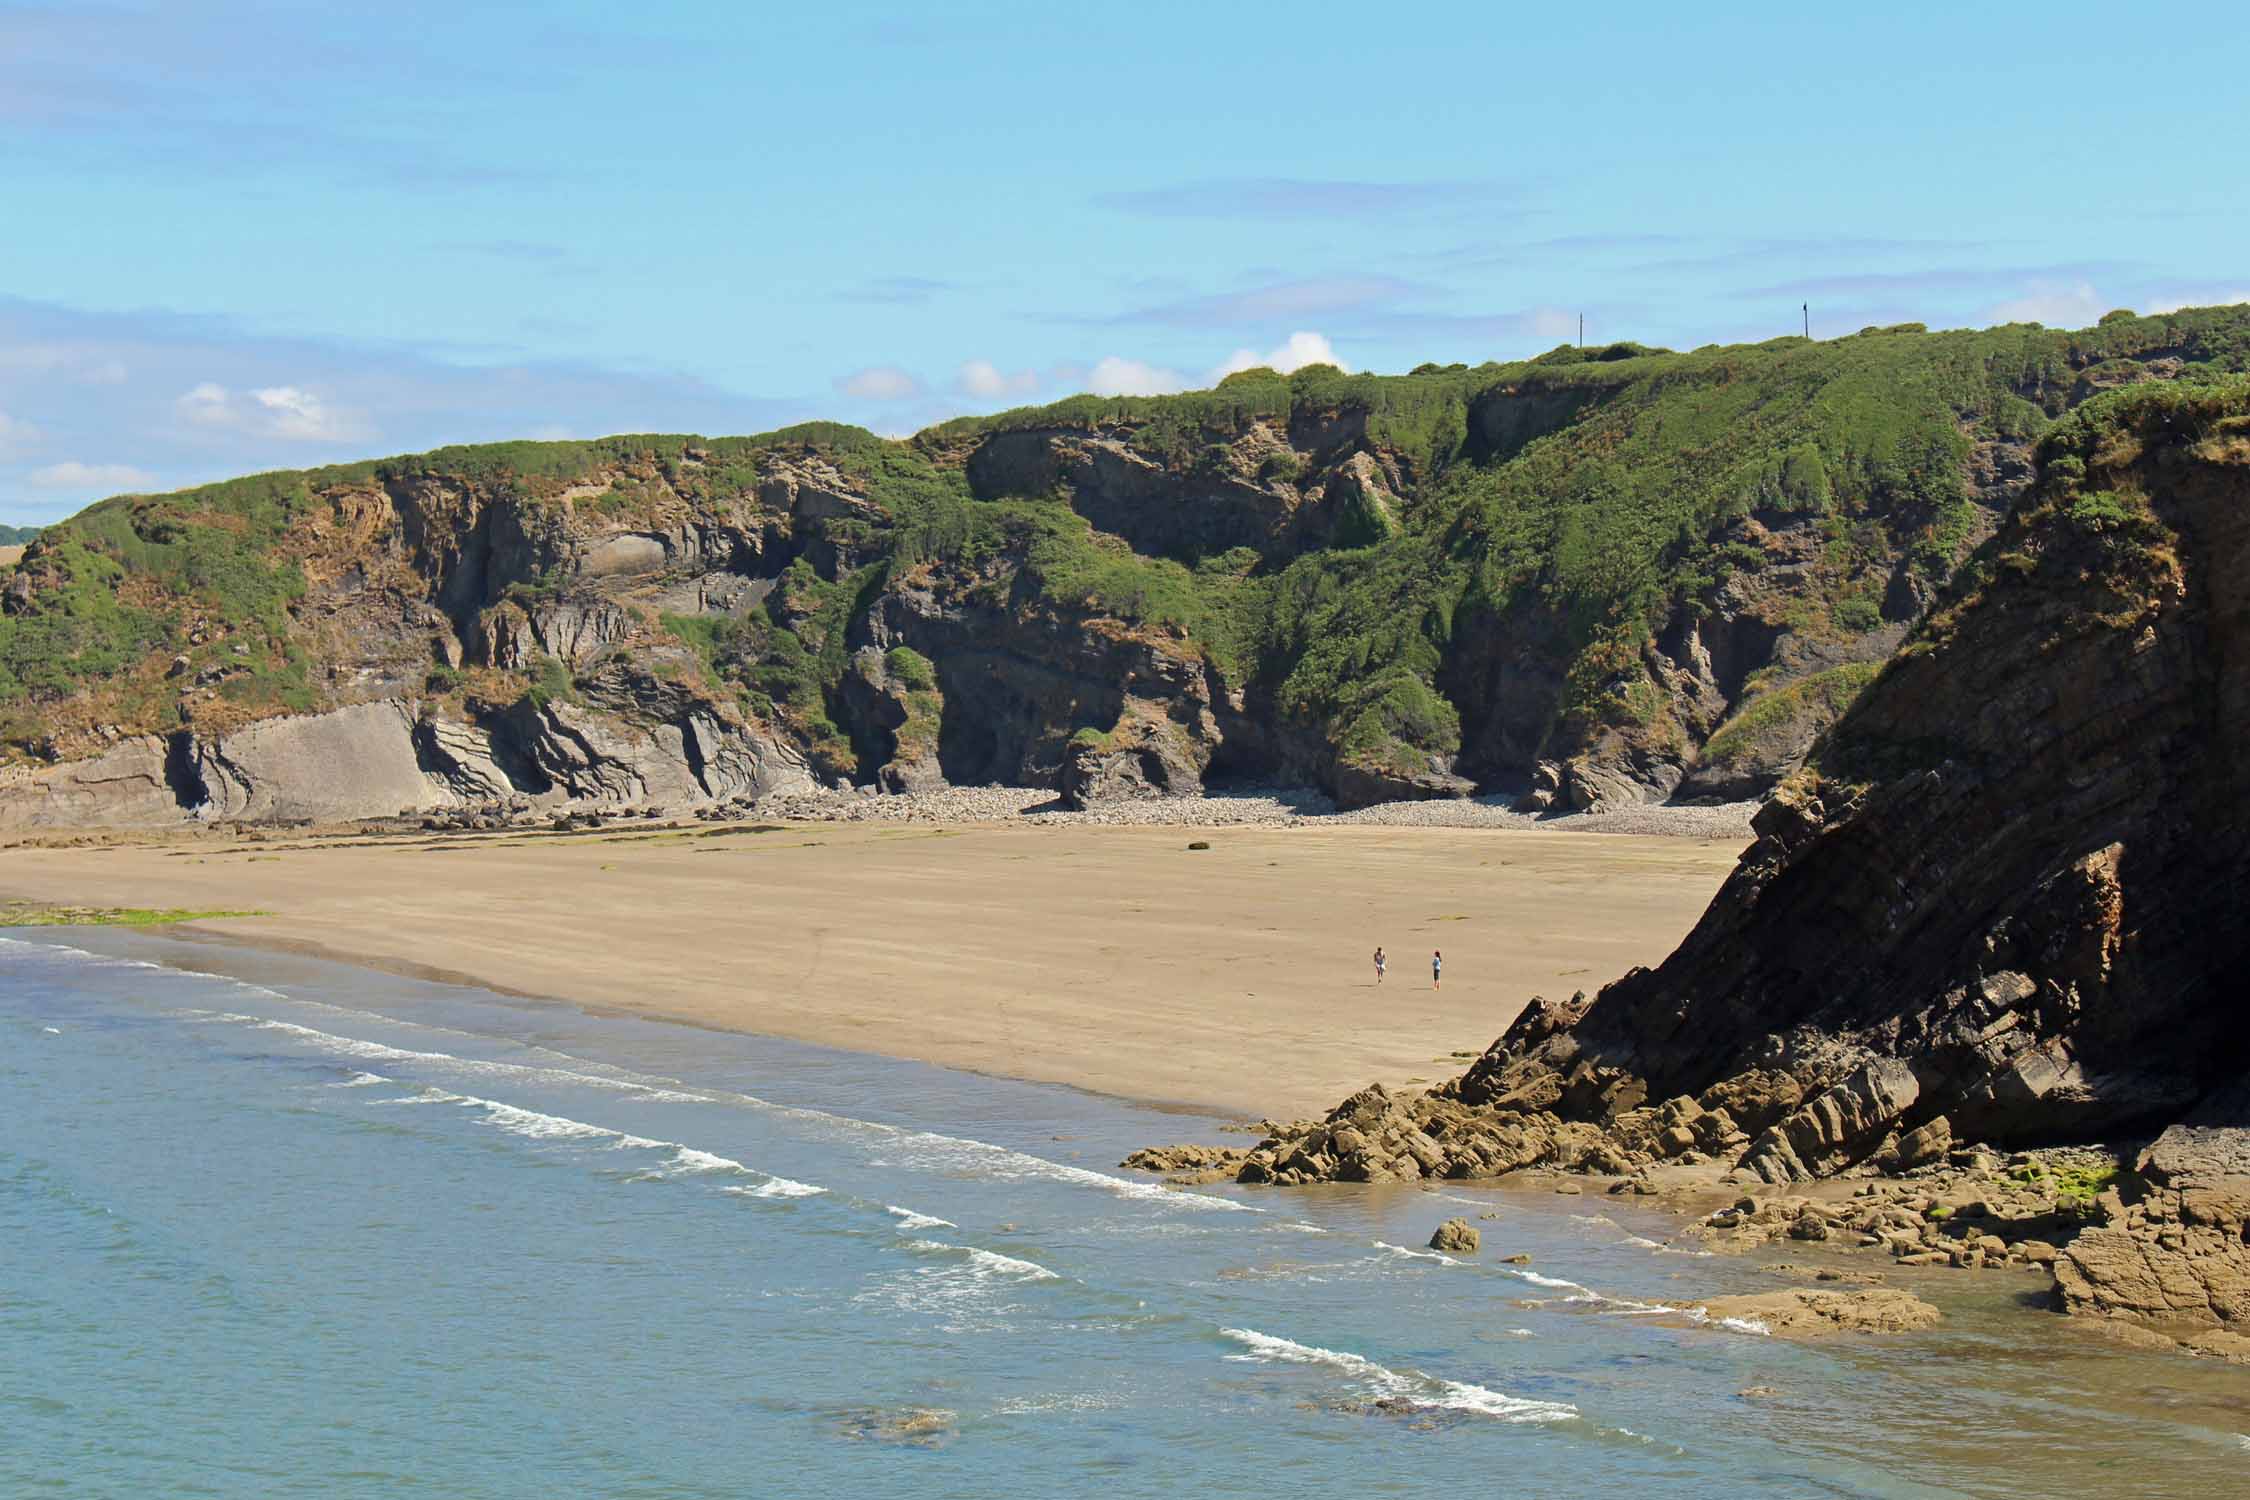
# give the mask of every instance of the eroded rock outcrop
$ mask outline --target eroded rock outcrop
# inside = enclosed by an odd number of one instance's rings
[[[2250,1363],[2250,1126],[2250,1084],[2207,1103],[2196,1120],[2170,1126],[2140,1156],[2126,1194],[2112,1194],[2106,1224],[2080,1234],[2063,1247],[2054,1267],[2057,1290],[2067,1310],[2148,1326],[2202,1352]]]
[[[2233,1002],[2250,935],[2239,893],[2250,874],[2250,383],[2128,393],[2075,418],[2045,443],[2041,492],[1990,541],[1925,628],[1758,816],[1759,838],[1688,939],[1661,965],[1560,1005],[1536,999],[1464,1075],[1434,1092],[1400,1097],[1377,1085],[1259,1143],[1239,1168],[1243,1182],[1493,1176],[1535,1164],[1627,1175],[1655,1161],[1716,1161],[1772,1182],[1803,1181],[1857,1167],[1907,1169],[1948,1156],[1956,1136],[2024,1146],[2123,1132],[2161,1133],[2098,1228],[2078,1236],[2055,1263],[2064,1301],[2075,1310],[2239,1328],[2250,1308],[2250,1119],[2250,1012]],[[2013,1258],[2010,1241],[1908,1245],[1900,1254]],[[1826,1238],[1832,1221],[1819,1213],[1786,1227],[1799,1238]],[[1851,1231],[1879,1241],[1889,1221],[1873,1213]]]

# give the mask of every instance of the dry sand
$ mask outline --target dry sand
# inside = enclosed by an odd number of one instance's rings
[[[576,835],[247,841],[225,835],[81,848],[14,847],[0,853],[0,896],[103,906],[257,909],[273,914],[179,929],[613,1008],[1252,1116],[1314,1114],[1367,1082],[1420,1083],[1447,1077],[1499,1033],[1531,994],[1561,996],[1662,958],[1692,925],[1738,854],[1736,841],[1575,833],[1375,827],[1204,829],[764,825],[769,830],[638,829]],[[1376,989],[1369,956],[1379,942],[1391,953],[1390,980]],[[1431,949],[1446,953],[1444,992],[1430,988]]]

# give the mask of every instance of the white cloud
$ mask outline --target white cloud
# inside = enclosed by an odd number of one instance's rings
[[[1110,355],[1098,361],[1087,375],[1087,389],[1093,394],[1107,396],[1140,396],[1167,394],[1187,389],[1189,381],[1178,372],[1139,361]]]
[[[1285,375],[1311,364],[1328,364],[1348,369],[1325,336],[1317,332],[1298,331],[1291,333],[1279,348],[1262,354],[1250,349],[1238,349],[1212,372],[1210,378],[1213,383],[1229,374],[1265,366]]]
[[[907,399],[919,395],[922,389],[921,382],[910,373],[895,366],[885,365],[866,368],[838,380],[835,385],[842,394],[858,398],[882,401],[893,401]]]
[[[2250,304],[2250,289],[2237,289],[2209,294],[2200,293],[2156,301],[2146,309],[2151,315],[2163,315],[2191,307],[2228,306]]]
[[[296,387],[284,386],[254,390],[249,394],[261,409],[276,436],[311,440],[334,441],[347,435],[347,425],[314,394]]]
[[[2037,283],[2023,296],[1996,304],[1986,315],[1989,322],[1995,324],[2035,322],[2058,327],[2077,327],[2094,323],[2106,309],[2090,283],[2081,281],[2069,284]]]
[[[297,441],[334,442],[355,440],[365,435],[360,425],[332,408],[317,394],[298,386],[277,386],[254,389],[239,397],[217,382],[202,381],[176,400],[175,407],[182,419],[195,426],[230,430]]]
[[[1042,382],[1037,372],[1029,370],[1004,372],[988,360],[970,360],[961,365],[956,375],[955,385],[962,393],[981,400],[988,400],[1037,392]]]
[[[197,425],[218,427],[235,425],[233,408],[229,394],[225,388],[213,382],[202,382],[178,398],[177,408],[183,419]]]
[[[32,424],[12,417],[4,411],[0,411],[0,456],[31,446],[39,436],[39,430]]]
[[[30,483],[43,488],[94,491],[121,491],[145,488],[153,483],[153,476],[138,468],[123,464],[88,464],[73,460],[50,465],[32,472],[29,476]]]

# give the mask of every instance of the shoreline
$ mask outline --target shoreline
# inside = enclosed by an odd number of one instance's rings
[[[1072,827],[891,822],[634,826],[624,829],[404,837],[266,830],[10,849],[5,894],[46,902],[272,912],[174,930],[188,939],[301,954],[603,1012],[660,1018],[1066,1086],[1133,1102],[1253,1121],[1317,1111],[1375,1078],[1410,1088],[1451,1076],[1535,994],[1589,989],[1670,951],[1733,866],[1739,843],[1672,836],[1354,825]],[[1419,943],[1446,949],[1450,983],[1440,994],[1416,970]],[[1379,1000],[1365,961],[1376,941],[1393,949],[1393,971]]]

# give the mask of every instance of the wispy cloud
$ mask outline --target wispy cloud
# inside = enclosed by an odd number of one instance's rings
[[[1096,195],[1096,204],[1136,215],[1169,218],[1196,218],[1265,221],[1320,219],[1371,220],[1458,210],[1521,212],[1523,190],[1502,182],[1461,180],[1397,181],[1265,177],[1209,179]]]
[[[358,441],[373,436],[372,429],[356,415],[335,410],[320,394],[292,385],[264,387],[237,394],[215,382],[202,381],[178,398],[174,406],[183,420],[194,426],[223,429],[286,440],[331,443]]]
[[[955,390],[975,400],[986,401],[1033,394],[1044,384],[1041,375],[1034,370],[1003,371],[989,360],[974,359],[963,363],[955,374]]]
[[[891,364],[865,368],[838,379],[835,383],[837,391],[849,397],[882,402],[901,401],[919,396],[923,389],[921,381],[911,373]]]
[[[203,0],[195,5],[10,4],[0,8],[0,122],[44,137],[49,152],[73,152],[88,170],[108,171],[119,161],[175,163],[230,176],[308,165],[327,175],[437,189],[542,180],[546,168],[469,159],[452,133],[420,128],[420,119],[441,117],[465,93],[496,97],[553,86],[557,72],[594,65],[544,37],[526,37],[525,45],[546,55],[552,69],[515,66],[418,45],[420,27],[404,16],[390,30],[361,28],[340,13],[247,0]]]
[[[165,312],[100,313],[0,297],[0,412],[40,432],[38,447],[0,451],[0,521],[51,518],[52,504],[28,500],[29,490],[45,491],[58,504],[90,500],[113,490],[170,487],[332,456],[337,450],[402,451],[563,431],[582,433],[673,431],[747,434],[834,411],[835,397],[748,398],[691,377],[555,362],[459,363],[415,348],[253,335],[224,320]]]

